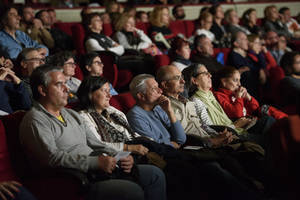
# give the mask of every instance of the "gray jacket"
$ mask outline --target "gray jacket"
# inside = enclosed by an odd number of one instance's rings
[[[93,151],[97,151],[96,155],[100,155],[102,153],[106,153],[110,155],[113,155],[117,153],[115,150],[107,146],[99,141],[85,124],[79,114],[72,110],[63,108],[61,111],[61,115],[65,122],[63,123],[50,113],[40,104],[35,104],[33,108],[26,114],[21,123],[20,128],[20,141],[24,148],[26,154],[31,163],[33,168],[51,167],[56,168],[60,167],[77,169],[86,172],[91,169],[99,169],[99,163],[98,156],[89,156]]]

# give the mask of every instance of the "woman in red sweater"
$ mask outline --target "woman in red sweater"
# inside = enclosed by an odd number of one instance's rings
[[[262,114],[266,114],[271,116],[275,118],[275,119],[279,119],[288,116],[282,112],[271,106],[264,105],[262,106],[259,105],[258,101],[247,92],[246,88],[242,87],[240,83],[240,74],[238,70],[232,67],[226,67],[222,69],[217,73],[217,85],[218,89],[214,93],[214,94],[222,107],[229,118],[234,119],[245,117],[259,116]]]

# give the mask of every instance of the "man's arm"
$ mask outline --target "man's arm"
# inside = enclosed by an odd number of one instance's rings
[[[97,156],[92,156],[80,154],[71,154],[58,148],[56,144],[55,138],[51,129],[51,124],[45,120],[40,120],[34,119],[31,121],[26,121],[26,115],[20,127],[20,140],[29,158],[33,159],[38,161],[41,165],[55,168],[61,167],[77,169],[86,172],[90,169],[99,169],[99,161]]]

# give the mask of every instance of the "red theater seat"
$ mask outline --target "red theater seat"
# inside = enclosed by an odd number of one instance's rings
[[[112,24],[108,23],[107,24],[103,24],[103,28],[102,33],[107,36],[111,37],[114,32]]]
[[[70,36],[72,36],[72,31],[71,27],[76,24],[79,24],[79,22],[59,22],[57,23],[56,23],[53,25],[54,27],[59,29],[61,30]]]
[[[136,102],[131,93],[127,92],[126,93],[122,93],[117,95],[112,96],[111,100],[110,101],[110,105],[116,108],[126,114],[136,103]]]
[[[186,36],[186,28],[185,24],[183,20],[174,20],[176,21],[171,21],[171,22],[169,26],[170,29],[174,35],[180,34],[184,34],[182,35]]]
[[[72,37],[76,51],[77,51],[77,56],[78,56],[82,55],[86,53],[84,44],[85,32],[85,31],[82,25],[80,24],[74,24],[71,28],[72,33]]]
[[[76,170],[62,169],[50,171],[46,170],[41,173],[31,171],[27,160],[23,150],[19,141],[19,126],[25,114],[25,111],[21,111],[2,117],[0,121],[0,180],[17,180],[19,181],[32,192],[37,199],[46,200],[67,200],[65,199],[74,200],[83,200],[84,195],[83,193],[89,183],[85,174]]]
[[[156,67],[155,65],[156,71],[161,67],[164,66],[169,65],[171,61],[168,55],[162,54],[164,55],[159,55],[155,56],[155,63]]]

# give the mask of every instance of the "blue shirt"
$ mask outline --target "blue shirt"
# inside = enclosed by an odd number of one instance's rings
[[[112,96],[117,95],[118,95],[118,93],[113,87],[111,83],[109,83],[110,89],[110,93]]]
[[[39,44],[35,41],[30,38],[27,34],[21,31],[17,30],[15,33],[16,39],[13,38],[13,37],[3,30],[1,30],[0,33],[0,47],[2,51],[7,53],[11,59],[15,59],[22,50],[24,48],[44,48],[48,50],[46,46]]]
[[[11,82],[0,80],[0,97],[1,95],[0,102],[0,110],[2,110],[8,113],[11,113],[17,110],[26,110],[30,109],[31,105],[31,100],[28,93],[27,92],[23,82],[19,83],[18,85]]]
[[[160,106],[156,106],[152,111],[147,111],[143,109],[139,106],[135,105],[127,114],[127,118],[130,125],[134,131],[140,134],[151,138],[155,141],[159,143],[163,143],[168,145],[172,145],[170,141],[174,141],[180,144],[184,144],[186,140],[186,135],[182,126],[179,121],[174,122],[176,123],[171,123],[168,116],[164,110]]]

